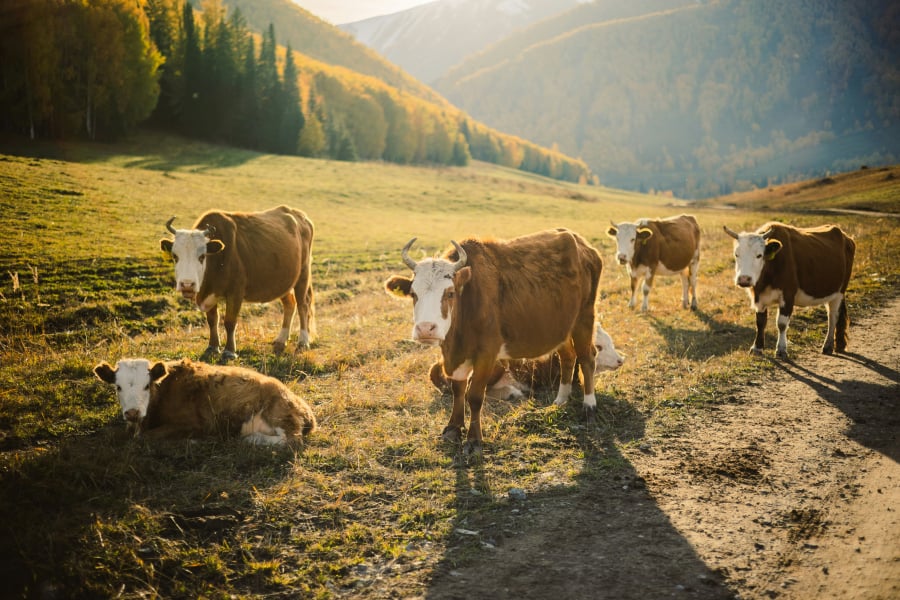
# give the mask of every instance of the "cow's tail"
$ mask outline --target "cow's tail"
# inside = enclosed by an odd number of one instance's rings
[[[842,298],[839,309],[835,337],[835,347],[837,352],[843,352],[846,350],[849,340],[849,331],[850,321],[845,298]]]

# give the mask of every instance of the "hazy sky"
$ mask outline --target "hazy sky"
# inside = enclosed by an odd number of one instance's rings
[[[375,16],[397,12],[435,0],[292,0],[297,4],[317,16],[333,24],[338,24],[356,21]]]

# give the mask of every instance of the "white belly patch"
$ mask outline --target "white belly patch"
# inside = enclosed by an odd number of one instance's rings
[[[750,296],[751,304],[757,311],[775,305],[780,306],[783,301],[783,293],[781,289],[766,288],[759,296],[759,300],[754,302],[754,292],[752,288],[748,288],[748,293]]]
[[[799,306],[809,307],[810,306],[817,306],[831,302],[841,295],[839,291],[823,298],[815,298],[809,295],[799,288],[795,296],[795,304]]]

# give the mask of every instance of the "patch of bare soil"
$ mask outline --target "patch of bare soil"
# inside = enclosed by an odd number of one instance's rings
[[[470,524],[490,552],[473,566],[448,554],[427,592],[427,599],[522,598],[561,600],[575,598],[645,599],[666,598],[742,598],[886,600],[900,598],[900,336],[900,298],[871,318],[851,326],[850,354],[830,356],[803,352],[787,362],[770,359],[772,375],[762,382],[748,381],[741,391],[696,414],[678,436],[649,440],[622,456],[632,471],[614,481],[586,481],[572,493],[531,496],[521,503],[511,502],[509,514]]]

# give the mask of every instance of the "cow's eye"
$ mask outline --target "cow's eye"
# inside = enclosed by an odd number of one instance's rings
[[[117,391],[121,392],[122,391],[122,387],[120,385],[116,385],[116,387]]]
[[[413,301],[416,302],[418,299],[417,293],[411,292],[410,295]]]
[[[205,255],[200,255],[199,257],[199,261],[202,265],[204,263],[205,259]]]
[[[762,258],[763,255],[761,254],[759,254],[755,257],[758,259]]]
[[[145,392],[147,390],[149,390],[150,384],[147,384],[144,388]]]
[[[596,348],[598,352],[602,352],[603,350],[603,346],[601,345],[596,345]]]
[[[176,262],[177,263],[179,259],[178,255],[174,254],[172,255],[173,261],[174,262]]]
[[[447,292],[446,296],[448,300],[451,299],[453,299],[455,296],[455,292],[451,290]]]

